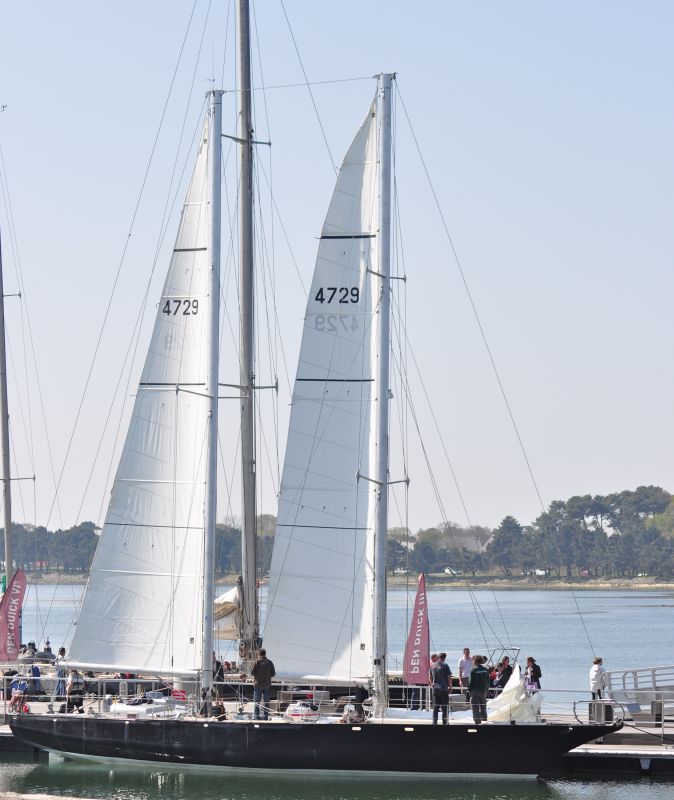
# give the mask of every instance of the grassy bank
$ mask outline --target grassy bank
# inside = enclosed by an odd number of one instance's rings
[[[552,577],[517,576],[503,577],[491,575],[450,577],[446,575],[432,574],[426,576],[426,584],[431,588],[456,589],[521,590],[607,590],[615,589],[626,590],[646,590],[650,589],[670,591],[674,591],[674,582],[658,582],[649,577],[606,579],[608,578],[588,578],[580,577],[571,579]],[[29,584],[55,585],[60,584],[85,584],[88,576],[82,573],[28,573]],[[388,576],[388,587],[393,588],[416,588],[417,575],[401,576]],[[218,586],[234,585],[238,576],[233,574],[216,580]]]
[[[644,590],[653,589],[674,591],[674,582],[659,582],[650,577],[626,578],[570,578],[522,576],[503,577],[491,575],[471,577],[451,577],[444,575],[431,575],[426,575],[426,585],[430,588],[458,589],[519,590],[607,590],[613,589],[628,590]],[[416,576],[393,576],[388,579],[388,587],[403,588],[409,585],[412,588],[416,586]]]

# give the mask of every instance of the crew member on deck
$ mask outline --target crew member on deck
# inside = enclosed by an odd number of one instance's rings
[[[258,650],[258,658],[250,672],[254,680],[254,719],[258,719],[267,720],[269,707],[271,682],[276,673],[273,662],[267,658],[265,649]]]

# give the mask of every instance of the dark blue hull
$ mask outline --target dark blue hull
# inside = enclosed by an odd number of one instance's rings
[[[129,720],[98,718],[81,715],[17,715],[9,721],[14,735],[25,743],[67,756],[106,761],[114,759],[192,766],[292,771],[297,770],[361,771],[380,773],[554,774],[563,771],[563,756],[571,749],[619,729],[621,723],[601,725],[523,724],[448,725],[380,724],[372,722],[358,726],[341,724],[267,723],[190,720]]]

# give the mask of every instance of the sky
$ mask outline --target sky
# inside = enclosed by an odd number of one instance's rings
[[[260,512],[273,513],[304,310],[322,222],[334,184],[335,170],[368,107],[378,71],[397,72],[396,175],[404,258],[407,333],[419,370],[409,367],[422,440],[432,466],[431,480],[416,437],[410,436],[408,513],[397,491],[390,524],[424,528],[443,520],[495,526],[507,513],[530,523],[550,501],[578,494],[603,494],[651,483],[674,490],[674,452],[672,343],[674,156],[674,108],[672,102],[674,7],[668,2],[469,3],[344,0],[337,4],[270,0],[254,3],[255,125],[260,164],[259,283],[276,301],[258,310],[259,381],[280,384],[276,411],[271,391],[261,401],[266,433],[260,435]],[[148,326],[168,262],[185,176],[207,89],[215,83],[234,89],[232,2],[77,2],[18,4],[2,0],[0,64],[1,226],[5,282],[7,313],[13,460],[14,483],[14,519],[59,528],[87,520],[101,523],[149,333]],[[219,518],[239,515],[235,407],[226,406]],[[532,481],[442,221],[447,226],[533,473]],[[226,256],[230,293],[222,340],[230,339],[235,310],[231,256]],[[237,380],[232,343],[223,346],[220,380]],[[234,133],[233,92],[226,95],[224,129]],[[393,454],[392,479],[403,478],[398,451]],[[227,216],[235,202],[232,189],[223,204]],[[273,367],[266,350],[284,354]],[[440,215],[425,174],[424,163],[438,200]],[[146,288],[149,312],[141,315]],[[234,150],[224,148],[231,169]],[[276,314],[279,326],[263,327]]]

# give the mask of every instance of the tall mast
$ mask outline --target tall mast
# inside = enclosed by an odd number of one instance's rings
[[[375,523],[374,626],[373,675],[374,685],[373,712],[375,716],[383,715],[387,702],[387,681],[386,658],[387,643],[386,620],[387,615],[386,552],[387,529],[388,525],[389,403],[390,300],[391,216],[391,92],[393,74],[381,74],[379,78],[380,112],[379,173],[379,191],[378,272],[380,279],[379,318],[377,344],[377,389],[378,395],[376,407],[377,458],[375,478],[379,486],[379,492]]]
[[[250,29],[248,0],[238,0],[238,36],[239,58],[238,67],[240,114],[239,138],[241,147],[240,170],[241,185],[239,223],[240,243],[240,372],[242,467],[242,553],[243,599],[240,655],[244,664],[253,661],[259,633],[256,580],[256,483],[254,405],[254,272],[253,249],[253,152],[251,103]]]
[[[5,334],[4,287],[2,261],[2,244],[0,235],[0,417],[3,483],[4,525],[5,564],[6,586],[8,586],[13,574],[13,558],[11,538],[11,491],[9,431],[9,414],[7,384],[7,372]]]
[[[217,501],[217,458],[219,366],[220,267],[221,233],[221,150],[222,128],[222,90],[210,91],[209,161],[210,173],[210,221],[211,225],[210,254],[211,261],[209,286],[210,304],[207,393],[210,407],[207,445],[208,451],[205,504],[204,582],[203,612],[204,616],[201,679],[202,690],[209,691],[213,680],[213,627],[215,536]]]

